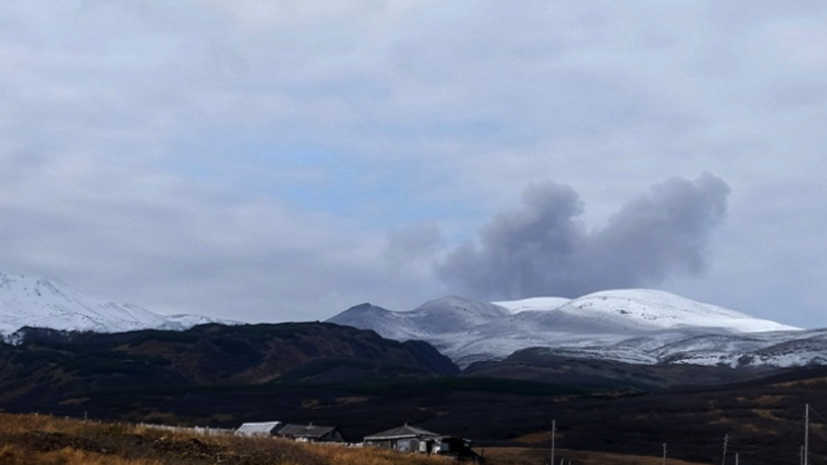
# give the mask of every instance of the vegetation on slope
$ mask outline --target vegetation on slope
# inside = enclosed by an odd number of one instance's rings
[[[374,332],[323,323],[286,323],[276,324],[224,326],[215,324],[198,326],[183,332],[148,330],[113,334],[71,333],[27,328],[21,345],[0,344],[0,403],[25,403],[31,400],[59,403],[74,396],[85,396],[94,391],[140,387],[157,389],[231,385],[257,385],[274,382],[339,382],[363,379],[428,378],[456,374],[459,368],[429,345],[419,342],[402,343],[381,338]]]

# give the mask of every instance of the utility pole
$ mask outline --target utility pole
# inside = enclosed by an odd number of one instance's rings
[[[551,450],[550,454],[551,460],[549,464],[554,465],[555,461],[555,440],[556,424],[556,420],[553,420],[552,424],[551,439]]]
[[[809,442],[809,404],[806,404],[805,409],[805,440],[804,445],[803,464],[808,465],[808,461],[809,449],[808,450]]]
[[[723,450],[722,465],[725,465],[726,456],[727,452],[728,438],[728,434],[726,434],[724,439]]]
[[[663,456],[662,465],[665,465],[666,463],[667,448],[667,444],[665,443],[663,443]]]

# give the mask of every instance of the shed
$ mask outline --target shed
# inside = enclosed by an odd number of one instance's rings
[[[273,421],[271,422],[256,422],[244,423],[235,431],[235,435],[244,436],[274,436],[280,430],[284,423],[277,421]]]
[[[277,431],[278,436],[303,442],[344,442],[344,437],[337,427],[329,426],[314,425],[311,423],[307,425],[286,424]]]

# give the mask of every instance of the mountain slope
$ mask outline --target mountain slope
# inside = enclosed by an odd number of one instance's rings
[[[117,389],[178,388],[236,385],[262,385],[270,382],[317,383],[345,382],[362,379],[428,378],[456,374],[458,369],[450,360],[424,342],[401,342],[384,339],[373,332],[324,323],[285,323],[253,325],[202,325],[183,331],[146,330],[108,334],[67,332],[27,328],[20,331],[21,339],[17,345],[0,344],[0,403],[56,401],[88,396],[93,392]]]
[[[805,335],[797,328],[712,305],[697,302],[662,291],[635,289],[598,292],[577,299],[539,298],[508,302],[487,303],[452,297],[431,301],[409,312],[395,312],[368,304],[355,307],[330,318],[329,322],[374,330],[383,336],[400,340],[421,339],[431,343],[461,366],[466,366],[476,361],[502,359],[519,350],[531,347],[544,347],[559,354],[616,360],[632,363],[678,363],[715,364],[764,363],[785,366],[817,362],[814,356],[800,358],[768,356],[745,359],[741,357],[801,337]]]
[[[90,331],[104,333],[130,331],[142,329],[160,329],[181,330],[200,324],[216,322],[210,318],[194,315],[182,315],[166,316],[157,314],[133,305],[123,305],[107,302],[86,296],[57,280],[40,276],[10,275],[0,273],[0,337],[8,336],[23,327],[41,327],[59,330],[74,331]]]

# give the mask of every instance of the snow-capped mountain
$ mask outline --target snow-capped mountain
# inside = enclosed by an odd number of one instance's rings
[[[179,315],[167,316],[154,313],[134,305],[107,302],[86,296],[55,279],[38,276],[14,275],[0,273],[0,338],[8,339],[21,328],[26,326],[71,331],[88,331],[104,333],[120,332],[144,329],[156,329],[183,330],[198,324],[209,323],[215,321],[207,317],[194,315]]]
[[[757,364],[785,366],[827,362],[827,334],[815,333],[772,321],[757,318],[726,308],[698,302],[666,292],[643,289],[601,291],[575,299],[548,297],[489,303],[449,297],[428,302],[411,311],[397,312],[368,304],[356,306],[331,318],[329,322],[373,330],[385,337],[399,340],[420,339],[430,343],[461,366],[483,360],[500,360],[518,350],[533,347],[544,347],[552,354],[606,359],[635,363],[677,363],[743,365]],[[808,341],[806,351],[794,351],[795,341]]]

